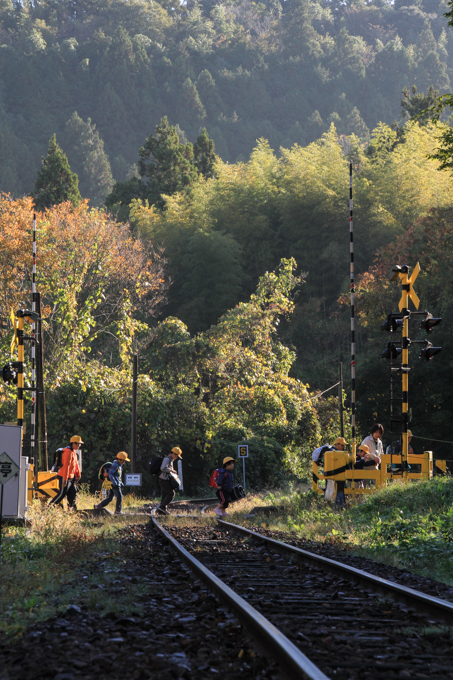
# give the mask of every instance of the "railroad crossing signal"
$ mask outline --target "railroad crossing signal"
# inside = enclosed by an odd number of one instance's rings
[[[13,309],[12,308],[10,317],[11,319],[13,330],[13,338],[12,338],[10,350],[11,356],[13,356],[15,345],[18,344],[17,324]]]
[[[431,313],[427,312],[426,313],[425,318],[420,324],[420,328],[426,330],[427,333],[431,333],[433,329],[436,325],[440,324],[442,320],[441,318],[434,318]]]
[[[385,322],[382,324],[381,329],[388,332],[395,332],[398,330],[402,330],[403,323],[405,318],[410,318],[410,311],[406,309],[406,314],[398,313],[389,313]]]
[[[424,359],[428,361],[430,360],[437,354],[441,351],[441,347],[433,347],[432,343],[426,340],[425,339],[425,344],[424,348],[422,348],[420,353],[419,358],[426,358]]]
[[[395,359],[402,354],[402,350],[400,347],[396,347],[395,344],[389,341],[387,344],[386,348],[382,354],[382,358],[389,359]]]
[[[2,368],[2,378],[4,382],[8,384],[12,383],[17,385],[17,372],[13,362],[9,362]]]
[[[409,265],[396,265],[390,269],[387,275],[390,280],[395,282],[400,281],[402,288],[402,292],[398,307],[399,313],[389,313],[386,320],[382,325],[382,329],[392,333],[401,330],[401,342],[397,345],[389,341],[381,357],[391,360],[390,415],[391,423],[400,421],[402,433],[402,463],[403,477],[406,481],[408,477],[408,436],[409,414],[408,401],[409,349],[414,343],[423,345],[419,356],[428,361],[441,351],[441,347],[433,347],[429,340],[419,341],[411,341],[408,335],[410,316],[420,314],[424,317],[419,326],[428,333],[432,332],[433,328],[441,322],[441,318],[434,318],[432,314],[426,311],[422,312],[415,311],[411,312],[408,307],[410,297],[417,311],[420,305],[420,301],[412,286],[421,270],[418,262],[409,277]],[[394,375],[401,372],[402,377],[402,391],[401,406],[401,416],[393,419],[393,404],[395,400],[393,396]],[[393,359],[397,359],[401,354],[401,364],[396,367],[392,366]]]
[[[407,296],[410,297],[416,309],[419,309],[420,301],[417,295],[413,289],[413,285],[420,272],[420,265],[417,263],[410,277],[408,277],[408,265],[401,266],[401,272],[398,274],[403,288],[402,295],[399,304],[400,313],[403,309],[407,309]]]

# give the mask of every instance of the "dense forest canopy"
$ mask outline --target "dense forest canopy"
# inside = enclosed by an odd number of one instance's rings
[[[394,263],[421,264],[420,289],[423,305],[446,320],[435,334],[446,353],[411,372],[410,401],[416,435],[448,440],[451,420],[450,356],[452,280],[448,244],[452,239],[453,179],[440,167],[451,168],[451,148],[438,151],[453,129],[446,121],[435,124],[426,109],[453,81],[453,34],[443,16],[449,5],[438,0],[382,2],[242,1],[173,3],[148,1],[0,2],[0,316],[8,318],[11,308],[29,304],[32,209],[38,209],[38,286],[44,297],[49,442],[56,447],[77,428],[93,453],[88,472],[92,477],[113,446],[129,449],[131,353],[139,353],[139,467],[144,470],[147,458],[178,442],[187,454],[189,487],[197,489],[199,468],[233,452],[239,441],[248,441],[257,461],[253,483],[261,486],[304,474],[312,447],[338,434],[338,401],[314,397],[310,389],[324,389],[337,382],[339,360],[347,361],[349,350],[349,161],[353,162],[357,294],[357,383],[359,432],[364,435],[375,419],[388,423],[388,372],[380,356],[386,340],[379,331],[383,319],[397,305],[397,288],[389,288],[384,272]],[[15,388],[0,384],[0,418],[14,419]],[[0,328],[0,355],[4,363],[10,358],[11,329]]]
[[[333,122],[340,134],[355,134],[362,140],[369,140],[370,131],[381,121],[389,124],[400,117],[401,91],[415,84],[420,92],[432,86],[443,93],[453,80],[453,36],[443,15],[448,5],[442,0],[361,1],[267,0],[260,3],[249,0],[199,1],[176,4],[163,0],[83,0],[25,1],[0,0],[0,189],[18,196],[31,192],[41,159],[54,132],[78,177],[82,195],[99,206],[114,183],[135,175],[138,150],[164,115],[179,129],[181,140],[193,142],[204,126],[224,162],[247,161],[258,137],[268,139],[272,148],[306,145],[323,135]]]

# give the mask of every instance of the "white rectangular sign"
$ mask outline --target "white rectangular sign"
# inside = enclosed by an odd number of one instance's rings
[[[125,485],[128,486],[141,486],[142,484],[142,474],[140,473],[135,474],[131,473],[126,473],[125,476]]]
[[[0,454],[5,453],[15,464],[19,469],[21,465],[22,441],[22,428],[14,425],[0,425]],[[13,476],[3,487],[3,517],[17,517],[19,508],[19,475],[15,476]]]

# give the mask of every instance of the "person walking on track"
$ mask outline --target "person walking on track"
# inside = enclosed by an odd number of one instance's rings
[[[164,457],[161,466],[161,472],[159,476],[159,483],[162,494],[161,502],[157,509],[161,514],[168,514],[167,507],[173,500],[176,490],[179,486],[179,478],[173,466],[174,461],[178,459],[182,460],[182,450],[178,447],[174,447],[168,456]]]
[[[93,507],[97,510],[106,507],[116,496],[116,504],[115,515],[123,515],[122,508],[122,488],[124,485],[121,479],[122,473],[122,465],[126,462],[130,462],[126,452],[122,451],[117,454],[116,459],[108,470],[108,480],[112,483],[112,487],[106,499]]]
[[[219,473],[217,479],[217,487],[216,494],[220,504],[213,510],[219,516],[224,516],[228,514],[225,511],[230,502],[230,495],[234,485],[234,478],[233,473],[235,461],[232,457],[227,457],[223,459],[223,467],[219,469]]]
[[[70,445],[62,449],[61,460],[62,464],[57,473],[59,484],[59,490],[56,496],[50,501],[50,505],[61,505],[64,498],[67,497],[68,505],[69,509],[77,509],[75,502],[77,490],[76,485],[81,477],[80,467],[79,466],[77,452],[82,444],[84,443],[79,435],[74,435],[70,440]]]

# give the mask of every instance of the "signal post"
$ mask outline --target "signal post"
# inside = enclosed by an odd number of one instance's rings
[[[440,323],[441,319],[434,319],[430,313],[426,311],[421,312],[409,310],[409,297],[418,311],[420,301],[412,286],[420,272],[420,266],[418,262],[410,276],[408,265],[396,265],[390,269],[387,275],[390,280],[400,282],[402,287],[402,292],[398,307],[399,313],[388,313],[386,322],[382,325],[382,329],[392,334],[401,329],[401,343],[388,342],[386,348],[382,354],[383,358],[390,359],[391,362],[401,354],[401,367],[391,367],[391,371],[402,371],[402,385],[401,432],[402,436],[401,443],[401,462],[403,479],[408,480],[409,466],[408,462],[409,450],[408,436],[409,418],[408,395],[409,383],[409,349],[411,345],[419,344],[423,345],[419,357],[429,360],[440,351],[441,347],[434,347],[427,340],[419,341],[409,339],[409,321],[412,316],[423,314],[426,318],[420,323],[420,327],[430,333],[435,325]],[[391,408],[391,428],[393,422]],[[393,394],[391,389],[391,400],[393,400]]]
[[[417,310],[421,302],[412,287],[412,285],[421,270],[418,262],[410,278],[408,275],[409,271],[409,266],[404,265],[398,275],[401,280],[402,289],[402,293],[399,305],[399,311],[403,314],[402,333],[402,341],[401,345],[402,353],[402,362],[401,366],[402,376],[402,444],[402,471],[404,480],[408,480],[408,437],[407,433],[409,416],[408,403],[409,353],[410,342],[408,334],[410,313],[408,309],[408,304],[409,296],[412,300]]]

